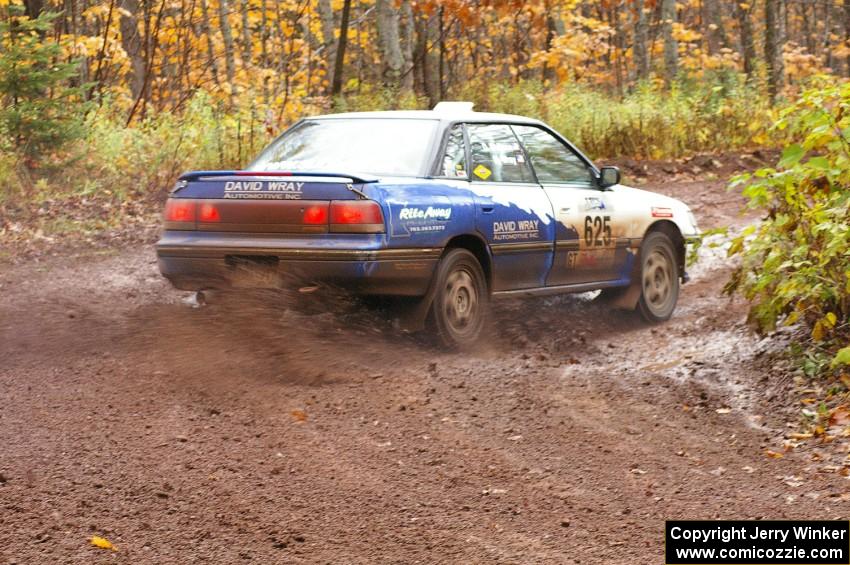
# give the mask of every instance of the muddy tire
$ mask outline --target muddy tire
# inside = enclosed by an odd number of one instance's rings
[[[465,249],[452,249],[441,259],[436,275],[436,288],[430,312],[432,324],[437,338],[442,345],[451,348],[462,348],[470,346],[479,339],[485,326],[489,305],[487,286],[483,270],[475,256]]]
[[[640,254],[641,265],[640,276],[641,292],[637,308],[643,318],[649,322],[654,323],[668,320],[672,315],[678,299],[679,289],[679,281],[677,260],[673,245],[669,237],[661,232],[652,232],[644,239]]]

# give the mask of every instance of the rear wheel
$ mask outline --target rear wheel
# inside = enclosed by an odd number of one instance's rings
[[[476,257],[470,252],[464,249],[452,249],[442,259],[438,268],[435,293],[431,309],[431,315],[438,338],[443,345],[454,348],[470,346],[478,340],[484,327],[488,309],[488,292],[484,273]]]
[[[645,238],[641,248],[641,270],[640,274],[641,288],[641,294],[638,303],[638,309],[643,317],[648,321],[653,323],[667,320],[671,317],[677,303],[679,291],[678,267],[675,253],[672,242],[668,236],[660,232],[652,232]]]

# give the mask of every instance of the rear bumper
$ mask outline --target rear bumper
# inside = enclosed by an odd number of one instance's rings
[[[156,247],[160,272],[178,289],[187,290],[223,289],[238,287],[285,287],[321,284],[336,286],[357,294],[376,294],[418,296],[425,294],[441,253],[441,249],[378,249],[374,250],[352,249],[291,248],[252,246],[220,246],[171,244],[160,241]],[[256,270],[263,273],[244,268],[258,259]]]

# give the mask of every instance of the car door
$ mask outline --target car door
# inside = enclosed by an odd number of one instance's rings
[[[469,123],[466,128],[471,186],[476,204],[476,228],[487,240],[493,255],[493,291],[526,289],[544,286],[553,258],[554,234],[554,218],[551,204],[545,192],[536,181],[520,143],[509,125]]]
[[[514,129],[528,155],[537,178],[552,204],[556,220],[554,262],[546,280],[547,286],[580,284],[621,279],[627,262],[626,249],[629,240],[621,233],[617,204],[610,191],[600,190],[591,166],[567,145],[544,128],[531,125],[513,125]]]

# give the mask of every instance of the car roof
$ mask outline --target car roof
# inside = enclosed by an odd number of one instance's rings
[[[449,121],[488,122],[504,122],[524,124],[543,124],[538,120],[522,116],[500,113],[476,112],[458,105],[430,110],[384,111],[356,112],[350,112],[312,116],[305,119],[312,120],[339,119],[412,119]]]

